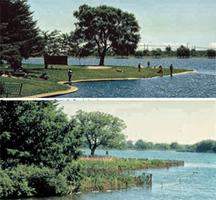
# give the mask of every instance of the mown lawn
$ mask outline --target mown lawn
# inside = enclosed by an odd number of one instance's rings
[[[0,81],[10,83],[23,83],[22,97],[35,95],[38,94],[58,91],[61,90],[66,90],[69,86],[57,84],[60,81],[67,81],[68,77],[67,72],[70,67],[73,71],[73,80],[79,80],[83,79],[85,80],[92,79],[115,78],[148,78],[158,76],[160,75],[157,73],[158,69],[149,68],[145,68],[140,72],[138,72],[138,69],[134,67],[124,67],[126,66],[118,67],[114,66],[109,69],[89,69],[84,66],[60,66],[56,65],[48,69],[44,69],[44,65],[33,65],[27,64],[23,66],[25,70],[29,75],[28,78],[19,79],[4,77],[0,77]],[[47,73],[49,78],[47,81],[39,78],[42,73]],[[183,69],[175,69],[173,73],[178,73],[188,71]],[[169,75],[169,69],[164,67],[164,75]],[[0,70],[7,70],[4,66],[0,66]]]

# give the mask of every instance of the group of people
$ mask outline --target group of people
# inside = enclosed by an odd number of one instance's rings
[[[162,65],[161,65],[157,68],[160,69],[156,72],[159,74],[161,75],[159,76],[163,76],[164,73]],[[170,66],[170,77],[173,77],[174,68],[172,64]],[[138,65],[138,71],[141,72],[141,71],[142,66],[140,62]],[[148,60],[147,65],[149,69],[150,67],[150,63]],[[156,67],[157,66],[153,67],[156,68]]]

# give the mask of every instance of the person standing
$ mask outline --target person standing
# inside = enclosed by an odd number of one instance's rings
[[[147,63],[148,69],[150,66],[150,61],[148,61]]]
[[[170,66],[170,77],[173,77],[173,71],[174,69],[172,63]]]
[[[141,72],[141,63],[139,63],[138,66],[138,71]]]
[[[71,84],[72,75],[73,71],[72,73],[72,69],[69,69],[68,72],[68,80]]]

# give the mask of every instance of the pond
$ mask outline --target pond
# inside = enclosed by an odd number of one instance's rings
[[[179,75],[172,78],[168,77],[159,77],[155,78],[132,81],[122,81],[90,82],[78,83],[74,84],[80,89],[75,93],[68,94],[59,96],[56,98],[216,98],[216,59],[200,58],[181,59],[173,58],[159,58],[161,59],[145,58],[140,59],[136,58],[126,59],[107,58],[105,65],[125,66],[132,66],[137,67],[138,64],[141,63],[146,66],[149,60],[152,66],[160,65],[168,67],[170,64],[174,64],[174,68],[181,68],[194,70],[197,73],[189,74]],[[69,65],[79,65],[80,63],[83,65],[97,65],[99,61],[97,58],[85,58],[80,61],[76,58],[69,58]],[[44,60],[41,58],[32,58],[23,62],[27,63],[42,64]]]
[[[185,167],[176,167],[168,169],[161,169],[147,170],[137,171],[137,175],[144,172],[153,173],[153,185],[151,189],[147,189],[142,187],[132,188],[127,190],[115,191],[108,193],[97,193],[81,194],[75,197],[48,198],[44,198],[44,200],[111,200],[109,199],[116,200],[129,200],[133,199],[140,200],[146,199],[151,200],[171,200],[175,199],[182,200],[188,199],[186,200],[210,200],[215,199],[216,191],[215,192],[216,182],[216,154],[204,153],[188,153],[184,152],[164,151],[137,151],[129,150],[123,151],[113,150],[109,152],[110,156],[122,157],[129,158],[140,158],[174,160],[181,160],[185,161]],[[105,155],[105,151],[101,150],[97,151],[97,155]]]

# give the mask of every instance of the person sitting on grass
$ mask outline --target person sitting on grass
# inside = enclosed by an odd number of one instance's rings
[[[156,73],[160,74],[161,78],[163,75],[163,68],[160,64],[158,72]]]

